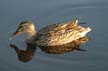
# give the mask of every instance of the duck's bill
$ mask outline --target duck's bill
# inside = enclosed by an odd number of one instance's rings
[[[13,33],[10,37],[11,39],[21,34],[21,31],[20,33],[17,29],[16,32]]]

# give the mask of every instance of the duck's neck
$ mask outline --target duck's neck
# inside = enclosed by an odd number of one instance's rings
[[[30,37],[32,37],[36,36],[37,32],[38,31],[34,30],[28,33],[29,38]]]
[[[37,34],[37,32],[34,28],[34,30],[30,30],[32,31],[28,32],[27,41],[32,41],[36,38]]]

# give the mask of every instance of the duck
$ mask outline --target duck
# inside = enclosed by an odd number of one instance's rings
[[[46,26],[47,27],[44,27],[38,31],[36,29],[35,24],[31,21],[24,21],[20,22],[20,23],[16,31],[12,34],[10,38],[12,39],[16,36],[20,35],[24,33],[27,33],[27,39],[25,41],[26,43],[30,43],[35,45],[39,47],[42,50],[48,53],[60,54],[62,53],[69,52],[73,50],[79,50],[83,51],[83,49],[81,49],[80,50],[79,45],[83,44],[89,40],[86,36],[86,34],[92,30],[90,27],[83,27],[79,25],[79,23],[80,25],[79,20],[71,20],[73,21],[62,23],[58,23]]]

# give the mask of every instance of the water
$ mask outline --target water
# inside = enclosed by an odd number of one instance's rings
[[[38,0],[28,0],[30,1],[24,0],[21,1],[17,0],[11,0],[7,1],[5,0],[1,0],[0,3],[0,24],[1,22],[0,30],[1,34],[0,35],[0,45],[1,43],[0,52],[0,71],[8,71],[6,70],[13,71],[31,71],[29,70],[36,71],[34,70],[41,71],[66,71],[92,71],[107,71],[108,69],[108,61],[107,63],[108,57],[108,50],[107,46],[108,40],[107,41],[108,35],[107,27],[108,9],[108,1],[106,0],[44,0],[46,1]],[[89,26],[94,29],[93,30],[93,31],[88,34],[89,38],[90,36],[92,40],[89,42],[80,47],[88,51],[84,52],[76,51],[64,54],[59,55],[47,54],[37,49],[33,58],[30,62],[26,63],[23,63],[19,61],[14,50],[9,47],[9,41],[8,41],[10,33],[14,31],[17,27],[19,22],[26,20],[32,20],[35,24],[37,28],[38,29],[39,29],[47,25],[52,24],[59,22],[65,22],[70,21],[73,19],[78,19],[82,22],[85,22],[89,23],[86,25]],[[22,46],[22,48],[23,50],[25,45],[23,42],[24,37],[22,35],[20,39],[19,37],[13,42],[20,45],[18,46]]]

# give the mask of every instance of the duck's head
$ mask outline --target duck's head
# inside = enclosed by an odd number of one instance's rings
[[[32,36],[36,34],[35,25],[34,26],[33,22],[29,21],[24,21],[20,23],[18,28],[17,29],[12,35],[11,37],[13,37],[19,35],[23,33],[26,33],[30,36]]]

